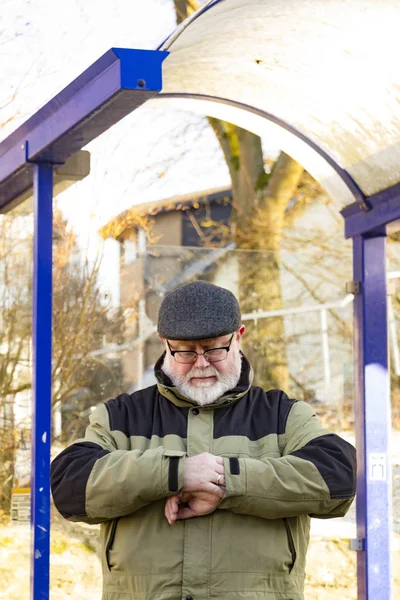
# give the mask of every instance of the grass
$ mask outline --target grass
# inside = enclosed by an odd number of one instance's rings
[[[66,529],[61,531],[53,527],[51,537],[51,589],[50,596],[52,600],[63,600],[81,598],[88,600],[98,600],[101,596],[101,565],[95,551],[85,537],[85,531],[80,539],[76,528],[68,535],[68,523]],[[308,554],[305,596],[306,600],[355,600],[357,596],[356,585],[356,553],[349,550],[348,540],[342,539],[332,540],[314,537],[311,541]],[[30,526],[10,526],[0,527],[0,600],[25,600],[29,598],[30,560]],[[393,600],[400,600],[400,542],[393,556]]]
[[[5,536],[1,538],[0,539],[0,547],[4,547],[5,548],[8,546],[12,545],[14,542],[14,538],[13,538],[9,536]]]

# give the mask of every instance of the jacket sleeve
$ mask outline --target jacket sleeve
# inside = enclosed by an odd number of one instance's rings
[[[331,518],[345,515],[354,498],[356,485],[356,455],[355,448],[340,437],[322,428],[312,409],[308,404],[299,401],[292,405],[286,425],[284,449],[280,458],[225,458],[226,498],[220,503],[219,508],[270,519],[306,515],[321,518]]]
[[[183,458],[186,453],[179,451],[168,451],[161,447],[144,451],[118,449],[116,437],[110,430],[108,415],[105,405],[101,405],[92,414],[84,439],[78,440],[59,454],[53,461],[51,467],[51,486],[54,503],[59,512],[67,519],[73,521],[82,521],[93,524],[129,514],[155,501],[177,493],[183,487]]]

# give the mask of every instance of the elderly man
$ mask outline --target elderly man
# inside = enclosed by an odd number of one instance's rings
[[[130,395],[123,394],[99,407],[91,415],[85,438],[77,441],[62,452],[52,463],[52,488],[55,505],[68,520],[101,523],[103,580],[103,600],[262,600],[302,600],[305,563],[311,517],[324,518],[344,516],[355,495],[355,449],[340,437],[322,428],[309,404],[291,399],[281,390],[266,391],[252,385],[252,369],[239,347],[244,330],[237,301],[229,291],[206,282],[198,281],[180,287],[165,297],[159,311],[158,331],[166,350],[155,366],[158,384]]]

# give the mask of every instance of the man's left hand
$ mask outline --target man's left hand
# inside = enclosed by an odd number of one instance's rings
[[[182,493],[168,498],[165,505],[165,515],[170,525],[174,524],[179,519],[184,519],[208,515],[215,511],[222,498],[211,493],[200,491],[198,492]],[[182,504],[187,504],[187,506],[182,506]]]

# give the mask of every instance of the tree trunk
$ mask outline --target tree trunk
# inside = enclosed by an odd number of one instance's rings
[[[215,132],[222,148],[231,175],[233,203],[232,230],[237,249],[244,251],[239,253],[239,300],[244,314],[260,310],[266,311],[277,310],[283,307],[280,277],[280,249],[286,206],[294,194],[304,171],[298,163],[282,152],[269,175],[265,170],[261,141],[259,137],[234,125],[211,118],[209,120]],[[247,332],[244,338],[244,350],[255,370],[255,383],[265,388],[278,388],[287,389],[289,377],[287,364],[284,322],[282,317],[260,319],[246,322]]]
[[[176,18],[178,25],[183,21],[195,11],[199,6],[195,0],[174,0],[174,5],[176,13]]]
[[[230,173],[232,184],[233,210],[231,222],[233,239],[239,252],[239,300],[243,314],[260,309],[266,311],[281,309],[283,305],[280,275],[280,247],[287,204],[294,195],[304,171],[298,163],[282,152],[270,174],[265,171],[262,144],[259,136],[226,122],[209,117],[210,123],[219,141]],[[255,383],[266,389],[277,388],[287,389],[289,379],[287,362],[284,323],[283,317],[246,321],[247,331],[243,339],[245,352],[255,370]],[[174,0],[178,24],[191,14],[198,6],[195,0]]]
[[[241,305],[244,313],[260,310],[267,311],[278,310],[283,308],[280,272],[280,250],[285,208],[288,202],[293,195],[303,171],[302,167],[282,152],[272,173],[266,188],[255,192],[255,200],[251,211],[252,215],[251,219],[242,218],[240,213],[236,211],[235,241],[239,249],[252,249],[263,253],[242,252],[240,256],[240,275]],[[287,389],[289,381],[284,323],[284,317],[271,317],[248,322],[247,341],[246,349],[256,374],[256,382],[266,389],[271,388]]]
[[[11,511],[11,495],[14,477],[15,455],[15,434],[13,410],[13,405],[5,399],[2,404],[0,411],[0,439],[1,443],[0,454],[0,514],[10,515]]]

